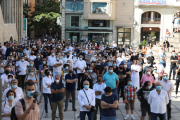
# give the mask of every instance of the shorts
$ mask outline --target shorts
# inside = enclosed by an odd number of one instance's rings
[[[179,28],[179,24],[174,24],[174,28]]]
[[[128,100],[128,103],[126,103],[125,108],[127,110],[129,110],[129,104],[132,111],[133,109],[134,111],[134,100]]]
[[[141,110],[142,116],[146,116],[147,111],[149,116],[150,114],[150,108],[141,108]]]

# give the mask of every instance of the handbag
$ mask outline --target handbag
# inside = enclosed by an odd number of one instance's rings
[[[94,112],[96,110],[95,106],[92,106],[90,110],[92,112]],[[84,90],[83,88],[83,92],[84,92],[90,106],[90,103],[85,91]]]

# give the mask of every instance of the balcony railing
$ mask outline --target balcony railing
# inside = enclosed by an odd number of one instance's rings
[[[152,18],[142,18],[141,23],[142,24],[160,24],[161,22],[161,18],[153,18],[153,20],[150,19]]]

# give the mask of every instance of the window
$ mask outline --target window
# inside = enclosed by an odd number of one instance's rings
[[[130,37],[131,39],[131,28],[118,28],[118,36],[117,34],[118,42],[118,46],[123,45],[129,45],[131,41]]]
[[[141,17],[141,23],[144,24],[160,24],[161,20],[161,14],[157,13],[159,12],[152,11],[148,11],[148,12],[143,13]]]
[[[75,1],[77,0],[68,1],[66,0],[66,6],[65,4],[66,7],[65,8],[66,12],[83,12],[84,6],[84,5],[83,1]]]
[[[71,16],[71,26],[75,27],[79,27],[79,16]]]
[[[108,20],[88,20],[88,27],[110,27],[110,21]]]
[[[93,8],[92,9],[92,13],[99,14],[107,14],[107,3],[93,2],[92,6]]]

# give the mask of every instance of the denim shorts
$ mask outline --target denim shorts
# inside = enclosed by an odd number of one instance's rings
[[[116,116],[103,116],[102,115],[101,120],[116,120]]]

